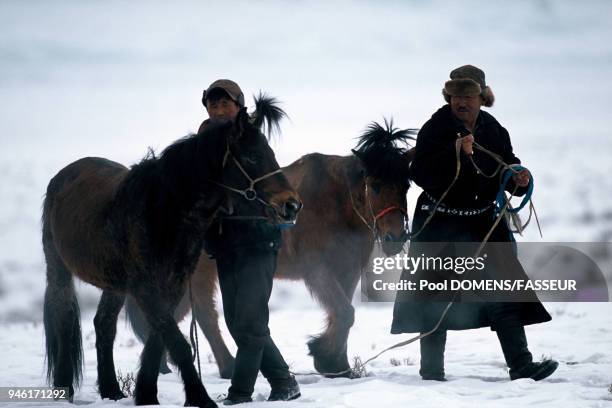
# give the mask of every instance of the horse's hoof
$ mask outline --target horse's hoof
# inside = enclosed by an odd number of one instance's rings
[[[233,374],[234,368],[234,360],[232,359],[231,363],[226,364],[222,367],[219,367],[219,373],[221,378],[224,379],[231,379]]]
[[[145,393],[147,395],[141,395],[135,394],[135,405],[160,405],[156,394],[151,393],[147,394]]]
[[[347,378],[351,379],[354,378],[354,374],[352,370],[347,361],[343,361],[336,357],[317,355],[313,357],[313,363],[315,368],[317,372],[328,378]]]
[[[200,401],[196,402],[197,401],[189,402],[191,401],[186,401],[184,405],[185,407],[189,407],[210,408],[217,408],[218,406],[212,399],[208,398],[209,399],[204,399]]]
[[[172,373],[172,370],[169,368],[168,364],[168,360],[166,356],[166,354],[164,354],[160,362],[159,369],[160,374],[167,374]]]
[[[348,369],[325,372],[319,372],[327,378],[344,378],[353,379],[357,378],[353,373],[351,369],[349,367]]]
[[[122,391],[118,390],[114,390],[114,391],[105,392],[101,392],[101,398],[104,399],[108,399],[112,400],[117,401],[121,399],[127,398],[127,397]]]
[[[148,398],[150,399],[135,400],[135,405],[139,406],[144,405],[160,405],[158,399],[156,398],[152,398],[154,399]]]

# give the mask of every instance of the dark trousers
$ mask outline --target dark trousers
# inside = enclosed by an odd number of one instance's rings
[[[439,329],[420,340],[420,351],[421,357],[419,374],[425,379],[439,379],[444,378],[444,354],[447,335],[446,330],[441,330]]]
[[[217,259],[217,267],[226,323],[238,348],[231,386],[229,390],[230,395],[243,396],[250,396],[253,392],[258,372],[262,373],[271,384],[286,381],[290,376],[287,365],[271,337],[268,326],[269,318],[268,302],[271,294],[277,258],[277,250],[247,249],[225,255]]]
[[[531,355],[527,347],[527,343],[519,314],[521,307],[521,303],[501,302],[493,302],[485,304],[485,309],[491,322],[491,326],[497,333],[505,357],[509,367],[524,365],[527,362],[531,361]],[[432,378],[444,377],[444,355],[446,340],[446,330],[439,329],[420,340],[421,362],[420,375],[425,378]]]

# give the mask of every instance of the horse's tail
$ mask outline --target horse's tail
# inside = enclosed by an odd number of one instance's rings
[[[269,138],[274,134],[280,134],[280,121],[287,116],[286,112],[281,108],[279,106],[279,101],[275,98],[267,95],[267,94],[260,91],[258,95],[254,98],[255,110],[251,116],[251,118],[253,125],[261,129],[267,136]]]
[[[83,357],[79,309],[72,275],[59,255],[54,240],[49,218],[57,191],[62,184],[57,175],[49,184],[44,202],[42,222],[43,236],[42,242],[47,266],[47,283],[44,301],[44,324],[46,343],[47,377],[49,383],[53,382],[53,387],[67,387],[70,401],[74,393],[74,388],[79,386],[82,376],[82,363]]]

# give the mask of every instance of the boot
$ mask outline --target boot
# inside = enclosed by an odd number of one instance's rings
[[[290,375],[288,379],[281,381],[276,381],[271,383],[271,392],[268,401],[287,401],[294,400],[300,397],[301,395],[299,386],[294,376]]]
[[[263,345],[256,343],[249,343],[237,341],[238,345],[235,361],[235,365],[231,381],[231,385],[228,391],[227,404],[226,401],[222,402],[226,405],[231,405],[234,403],[250,402],[260,367],[263,353]]]
[[[509,368],[510,379],[514,380],[522,378],[529,378],[538,381],[548,377],[558,368],[558,361],[546,359],[541,362],[533,362],[531,353],[528,350],[526,337],[523,325],[509,328],[498,329],[497,334],[507,364]]]
[[[420,368],[419,373],[424,381],[425,380],[446,381],[444,369],[444,355],[446,339],[446,330],[438,330],[425,337],[420,339],[421,355]]]
[[[261,367],[261,372],[271,385],[271,392],[268,401],[287,401],[296,399],[301,396],[299,386],[294,376],[289,373],[289,368],[277,347],[269,335],[266,340],[263,352]]]
[[[233,395],[229,394],[226,398],[222,400],[222,404],[225,406],[235,405],[252,402],[252,398],[249,396],[243,396]]]

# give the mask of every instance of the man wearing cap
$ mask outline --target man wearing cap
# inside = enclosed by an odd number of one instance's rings
[[[202,132],[210,122],[233,120],[236,116],[241,108],[245,107],[245,99],[242,91],[236,82],[228,79],[220,79],[215,81],[203,92],[202,103],[207,111],[209,118],[203,121],[198,130],[198,134]]]
[[[272,289],[273,279],[276,268],[277,254],[281,244],[281,232],[278,227],[261,220],[216,220],[206,233],[205,248],[210,257],[216,260],[218,274],[224,309],[224,316],[229,330],[238,348],[230,387],[223,405],[232,405],[251,401],[258,372],[261,371],[271,385],[270,401],[292,400],[300,397],[299,386],[278,349],[270,336],[268,325],[269,314],[268,303]],[[245,104],[243,92],[235,82],[227,79],[219,79],[211,84],[203,93],[202,102],[210,117],[201,124],[198,133],[202,133],[210,124],[233,120]]]
[[[499,163],[483,152],[472,147],[475,142],[496,154],[507,164],[519,164],[520,160],[514,155],[508,131],[490,114],[482,110],[481,106],[492,107],[494,100],[493,93],[485,81],[485,73],[475,66],[466,65],[453,70],[442,91],[446,104],[433,114],[420,130],[417,139],[414,159],[411,164],[411,179],[424,190],[418,199],[412,226],[413,236],[409,253],[414,257],[452,252],[466,243],[482,243],[495,223],[493,203],[500,187],[499,176],[492,177]],[[549,376],[556,370],[558,363],[552,359],[534,363],[528,349],[524,326],[551,320],[550,316],[535,296],[533,302],[454,302],[436,330],[420,340],[421,350],[420,374],[424,380],[445,381],[444,356],[447,330],[460,330],[490,326],[497,334],[508,367],[511,380],[525,378],[540,380]],[[448,304],[448,300],[408,302],[411,294],[398,292],[395,305],[391,333],[427,333],[435,328]],[[516,195],[524,195],[530,180],[530,172],[525,169],[513,175],[506,189]],[[488,242],[513,242],[514,238],[504,218],[490,234]],[[509,265],[526,277],[513,250],[506,250],[496,262]],[[461,142],[458,158],[456,146],[459,137]],[[408,272],[404,271],[401,279],[408,278]],[[419,270],[416,274],[432,272],[428,270]],[[455,180],[458,164],[461,170]]]

